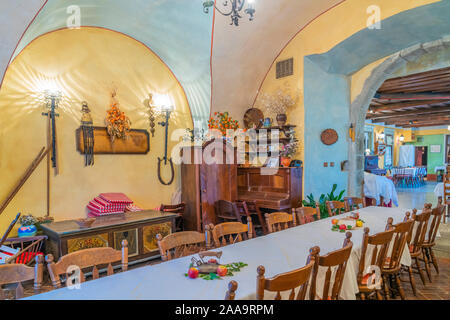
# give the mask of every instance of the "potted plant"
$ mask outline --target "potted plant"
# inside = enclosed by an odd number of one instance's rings
[[[281,146],[280,154],[281,158],[281,163],[283,167],[289,167],[291,160],[292,157],[297,153],[298,147],[298,143],[296,140],[292,139],[289,143],[286,144]]]
[[[286,114],[287,110],[296,104],[296,98],[292,98],[290,94],[287,93],[280,89],[276,93],[272,94],[264,93],[262,96],[261,101],[262,107],[267,113],[276,115],[276,119],[278,126],[282,127],[282,126],[286,125],[287,120],[287,116]]]
[[[36,219],[33,215],[29,214],[30,215],[25,215],[20,217],[19,222],[21,225],[21,227],[19,227],[18,232],[19,237],[28,237],[36,235],[37,231],[36,223],[37,224],[38,223],[38,219]]]
[[[232,119],[232,117],[230,117],[228,112],[215,112],[213,117],[210,118],[208,122],[208,128],[211,129],[215,129],[220,131],[223,137],[225,137],[228,129],[235,130],[239,129],[239,124],[237,120]]]

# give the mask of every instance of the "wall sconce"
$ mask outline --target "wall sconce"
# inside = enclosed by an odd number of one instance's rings
[[[399,137],[399,140],[402,144],[404,142],[405,138],[403,134]]]
[[[353,126],[353,124],[351,124],[349,130],[349,136],[353,143],[354,141],[355,143],[355,130]]]
[[[158,178],[160,182],[164,185],[169,185],[173,183],[174,177],[174,168],[172,159],[167,157],[168,141],[168,130],[170,117],[173,110],[173,105],[168,96],[164,95],[159,95],[154,98],[155,105],[159,107],[161,111],[165,116],[165,120],[158,123],[160,125],[165,128],[165,152],[163,158],[158,157]],[[167,182],[164,181],[161,176],[161,164],[164,159],[164,165],[167,165],[167,161],[169,162],[171,169],[171,179]]]
[[[42,115],[48,117],[48,139],[51,139],[51,146],[49,145],[46,147],[51,148],[51,156],[52,168],[55,168],[55,174],[57,174],[58,170],[56,152],[57,145],[56,136],[56,120],[55,118],[59,116],[55,111],[58,107],[62,96],[61,92],[56,90],[47,90],[44,92],[46,103],[46,107],[50,110],[46,113],[42,113]]]
[[[380,132],[382,133],[378,134],[378,142],[383,144],[384,142],[385,137],[385,133],[384,132]]]

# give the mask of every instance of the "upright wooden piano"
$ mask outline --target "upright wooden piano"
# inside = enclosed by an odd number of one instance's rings
[[[292,207],[296,207],[301,206],[302,198],[302,172],[303,168],[299,167],[295,167],[289,168],[282,167],[274,169],[270,168],[238,168],[238,174],[237,178],[238,188],[238,200],[255,201],[259,207],[276,210],[285,210],[289,211]]]

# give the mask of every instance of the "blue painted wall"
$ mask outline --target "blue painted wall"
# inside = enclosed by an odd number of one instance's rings
[[[340,163],[347,159],[348,149],[348,128],[350,124],[348,108],[350,101],[350,83],[349,78],[343,75],[334,75],[326,73],[316,64],[306,57],[304,63],[304,71],[305,135],[305,195],[313,194],[316,199],[323,193],[330,193],[333,183],[338,184],[338,191],[347,188],[348,173],[341,171]],[[320,137],[322,131],[329,128],[336,130],[339,136],[338,142],[328,147],[322,143]],[[324,167],[323,162],[335,162],[335,167]]]

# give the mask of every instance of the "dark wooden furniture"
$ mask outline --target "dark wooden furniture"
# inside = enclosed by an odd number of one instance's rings
[[[233,280],[229,282],[228,286],[228,290],[226,293],[225,300],[235,300],[235,293],[238,287],[238,283],[235,281]]]
[[[92,279],[99,279],[99,269],[97,266],[107,265],[107,276],[114,274],[112,263],[121,262],[122,273],[128,270],[128,243],[126,239],[121,242],[122,250],[117,250],[108,247],[102,248],[94,248],[77,251],[63,256],[55,263],[52,253],[46,256],[47,267],[52,284],[55,288],[60,288],[64,280],[66,287],[68,284],[68,274],[74,271],[73,267],[79,268],[79,279],[80,283],[84,282],[85,280],[83,269],[92,268]],[[65,279],[61,282],[61,275]]]
[[[252,167],[248,168],[238,168],[237,174],[238,196],[238,200],[253,201],[261,208],[265,208],[280,211],[286,211],[290,212],[291,208],[300,206],[302,201],[302,177],[303,167],[283,168],[261,168]]]
[[[211,224],[206,227],[207,233],[209,235],[207,241],[208,241],[207,246],[208,248],[212,248],[211,239],[212,238],[214,242],[214,246],[217,248],[253,238],[252,229],[252,223],[250,218],[247,224],[243,224],[239,222],[227,222],[219,224],[215,226]]]
[[[344,200],[346,213],[351,211],[360,209],[366,207],[366,205],[365,198],[351,197],[345,197]]]
[[[264,294],[266,290],[272,292],[277,292],[274,300],[281,300],[281,292],[290,290],[289,300],[305,300],[309,282],[318,252],[318,246],[314,250],[312,249],[307,261],[306,266],[298,269],[277,275],[271,278],[265,278],[265,270],[264,266],[259,266],[257,269],[257,281],[256,300],[264,300]],[[295,295],[295,290],[299,287],[297,295]],[[315,278],[310,282],[315,283]]]
[[[346,212],[346,207],[344,202],[338,201],[326,201],[326,206],[330,217],[333,216],[341,214],[345,212]]]
[[[353,245],[353,244],[350,240],[351,234],[349,231],[346,236],[346,240],[344,242],[344,247],[340,249],[331,252],[324,256],[317,256],[313,271],[313,281],[311,285],[310,296],[310,300],[314,300],[317,299],[316,290],[316,284],[315,280],[317,277],[319,267],[327,268],[322,294],[322,300],[338,300],[342,286],[348,259],[349,259]],[[312,249],[319,254],[321,250],[317,247]],[[332,268],[336,268],[336,272],[332,272]],[[332,283],[333,285],[330,294],[330,287]],[[334,273],[334,279],[331,278]]]
[[[215,218],[218,223],[223,222],[234,222],[232,221],[242,222],[241,219],[241,215],[235,202],[233,202],[225,200],[218,200],[215,204],[215,214],[216,214]]]
[[[47,239],[47,236],[42,236],[25,237],[13,238],[9,238],[4,242],[8,247],[19,249],[17,253],[6,260],[5,263],[14,263],[30,265],[35,262],[35,258],[38,254],[42,254],[41,250],[42,250],[44,244]]]
[[[445,207],[442,203],[442,197],[439,197],[438,206],[432,210],[431,214],[432,218],[428,233],[428,237],[425,240],[422,245],[424,252],[430,259],[429,263],[432,263],[437,273],[439,274],[439,269],[438,262],[433,251],[433,247],[434,247],[436,243],[435,241],[442,217],[445,213]]]
[[[63,256],[73,252],[85,249],[99,247],[111,247],[117,250],[121,250],[121,243],[125,238],[128,242],[129,260],[132,264],[159,255],[159,249],[157,243],[156,235],[159,233],[165,236],[175,231],[175,220],[178,216],[177,214],[160,212],[161,211],[147,210],[149,211],[131,212],[114,216],[98,217],[90,228],[80,228],[74,220],[69,220],[50,223],[41,225],[43,231],[48,237],[46,244],[46,253],[51,253],[56,260]]]
[[[390,285],[389,278],[392,278],[393,282],[396,282],[400,295],[403,301],[405,298],[405,294],[401,284],[400,278],[399,274],[401,270],[401,258],[405,247],[407,242],[408,235],[411,230],[412,226],[414,222],[413,220],[406,221],[393,226],[392,225],[393,218],[388,218],[387,231],[392,230],[394,231],[392,251],[388,254],[381,270],[383,278],[383,285],[385,293],[385,298],[388,300],[390,297],[391,289]]]
[[[204,226],[211,223],[217,224],[215,212],[215,205],[216,201],[221,200],[233,201],[237,199],[237,176],[236,149],[224,141],[220,140],[212,140],[201,146],[191,146],[182,148],[181,155],[183,160],[181,166],[181,181],[182,200],[186,205],[186,210],[184,216],[184,230],[189,231],[196,231],[200,232],[204,231]],[[219,160],[214,163],[208,164],[204,159],[213,157]]]
[[[248,201],[238,200],[234,202],[238,211],[240,215],[248,217],[253,215],[253,216],[257,216],[257,223],[255,223],[255,221],[254,217],[252,217],[253,234],[256,236],[256,233],[255,228],[259,226],[262,230],[265,236],[268,232],[266,224],[260,209],[256,203],[255,201]]]
[[[294,225],[301,225],[319,220],[320,220],[320,210],[319,205],[320,204],[316,203],[316,208],[310,207],[306,207],[292,208],[292,212],[294,220]]]
[[[193,254],[206,250],[206,240],[205,234],[194,231],[184,231],[168,235],[163,238],[161,234],[157,234],[158,245],[160,252],[162,260],[165,261]]]
[[[30,267],[23,264],[8,264],[0,265],[0,300],[3,300],[7,298],[3,291],[2,286],[12,284],[17,284],[15,291],[15,299],[23,298],[24,294],[23,287],[21,283],[30,280],[34,280],[34,290],[36,294],[40,293],[40,290],[42,286],[43,278],[43,265],[44,257],[41,255],[35,257],[35,262],[36,262],[34,267]]]
[[[169,205],[161,204],[160,209],[161,212],[165,212],[168,213],[168,212],[177,214],[178,216],[176,220],[176,229],[175,227],[176,232],[181,231],[183,231],[184,222],[183,221],[183,216],[185,211],[186,205],[185,203],[181,203],[179,204],[173,205]]]
[[[265,216],[267,225],[269,233],[271,233],[281,231],[294,226],[293,220],[293,216],[290,214],[282,212],[276,212],[274,213],[268,214],[268,212]]]
[[[387,252],[393,236],[393,230],[383,232],[370,236],[369,235],[370,230],[366,226],[364,232],[361,250],[361,255],[359,265],[357,278],[358,282],[359,292],[361,300],[365,300],[366,296],[375,293],[379,301],[383,298],[380,292],[382,289],[382,278],[380,278],[378,283],[374,282],[374,273],[366,273],[369,266],[376,266],[381,270],[386,259]],[[368,251],[369,245],[370,245],[372,250]]]

